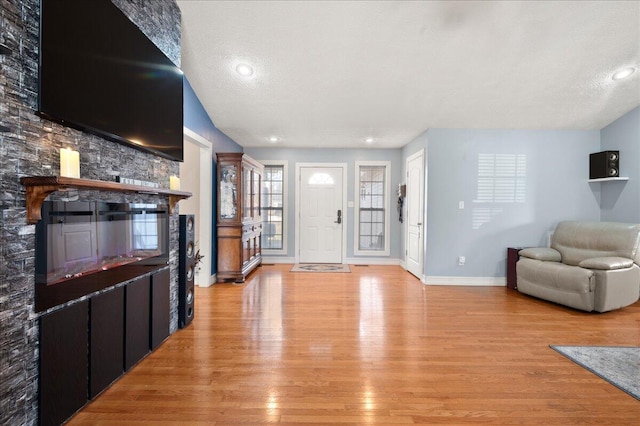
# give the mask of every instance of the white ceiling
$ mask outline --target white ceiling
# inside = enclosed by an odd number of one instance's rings
[[[276,146],[345,148],[350,147],[390,148],[403,146],[429,128],[583,129],[600,129],[640,104],[640,1],[235,1],[177,0],[182,13],[182,69],[217,128],[244,147],[274,146],[268,139],[271,135],[280,138]],[[613,72],[629,65],[638,69],[629,79],[616,82],[610,79]],[[249,63],[255,71],[249,79],[234,72],[238,63]],[[369,146],[364,141],[368,136],[375,139]]]

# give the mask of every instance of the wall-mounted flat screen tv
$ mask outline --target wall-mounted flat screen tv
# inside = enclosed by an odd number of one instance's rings
[[[38,113],[45,118],[174,160],[183,161],[183,75],[180,69],[134,24],[109,0],[41,0],[39,76]]]

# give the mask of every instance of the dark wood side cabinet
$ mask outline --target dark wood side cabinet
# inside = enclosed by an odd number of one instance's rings
[[[168,268],[151,275],[151,338],[150,345],[151,351],[155,349],[170,335],[170,272]]]
[[[516,264],[519,258],[518,252],[525,247],[508,247],[507,250],[507,287],[514,290],[517,290],[517,283]]]
[[[124,287],[119,287],[95,296],[90,299],[90,345],[89,356],[89,398],[93,399],[124,373]]]
[[[261,192],[263,169],[262,164],[241,153],[217,153],[217,245],[217,279],[222,280],[233,280],[237,282],[243,282],[248,274],[254,269],[261,264],[261,235],[262,229],[261,206]]]
[[[39,420],[40,425],[57,425],[61,424],[87,403],[88,399],[87,375],[88,369],[88,340],[89,302],[85,300],[41,317],[40,322]]]
[[[124,319],[125,323],[124,356],[124,370],[127,371],[145,356],[147,355],[150,349],[150,279],[148,275],[137,279],[126,286],[125,293],[125,314]]]

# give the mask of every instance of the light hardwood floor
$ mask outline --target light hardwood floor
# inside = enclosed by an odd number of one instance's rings
[[[69,425],[181,424],[231,425],[276,423],[283,424],[508,424],[553,425],[589,424],[640,425],[640,402],[549,348],[549,344],[640,346],[640,304],[604,314],[585,313],[528,297],[503,287],[461,287],[425,286],[401,268],[393,266],[351,266],[352,273],[289,273],[290,265],[265,265],[249,276],[244,285],[220,284],[196,290],[196,318],[190,326],[173,334],[167,341],[72,419]]]

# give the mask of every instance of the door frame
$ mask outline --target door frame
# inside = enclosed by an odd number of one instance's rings
[[[199,158],[199,205],[196,213],[199,217],[199,229],[196,229],[196,240],[198,243],[198,249],[206,256],[200,273],[195,275],[195,284],[200,287],[207,287],[216,282],[216,275],[211,273],[211,268],[214,262],[213,255],[212,227],[215,220],[215,214],[212,214],[212,195],[214,190],[212,178],[213,168],[213,150],[212,143],[198,134],[186,127],[183,127],[183,138],[198,147],[200,151]],[[189,167],[184,162],[180,164]]]
[[[420,236],[422,240],[420,247],[421,253],[421,268],[420,275],[416,276],[424,283],[426,283],[426,275],[425,270],[426,262],[427,244],[426,240],[427,234],[427,170],[426,152],[425,149],[420,149],[406,158],[405,163],[405,175],[408,181],[409,163],[419,157],[422,157],[422,180],[421,184],[422,206],[422,221],[423,225],[420,231]],[[408,206],[408,199],[407,202],[407,219],[405,227],[404,225],[405,237],[404,239],[405,247],[404,269],[408,271],[408,255],[409,241]],[[409,191],[407,188],[407,200],[408,198]]]
[[[347,163],[296,163],[295,174],[295,245],[294,260],[296,264],[299,263],[300,239],[300,188],[301,168],[342,168],[342,203],[343,219],[342,234],[341,263],[345,264],[347,245],[347,230],[348,226],[347,203]]]

